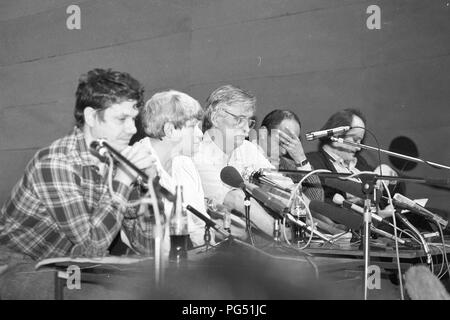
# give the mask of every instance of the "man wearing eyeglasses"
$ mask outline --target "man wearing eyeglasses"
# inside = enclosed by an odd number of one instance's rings
[[[240,88],[230,85],[226,85],[218,88],[211,93],[207,100],[205,115],[202,127],[204,135],[199,147],[199,152],[195,155],[194,160],[200,175],[205,193],[205,197],[221,204],[225,204],[243,212],[244,196],[242,190],[233,190],[220,180],[220,172],[226,166],[233,166],[242,174],[246,169],[251,171],[263,168],[274,168],[257,145],[246,140],[255,124],[254,118],[256,99],[252,94]],[[251,220],[265,233],[271,235],[273,231],[273,219],[256,202],[252,202],[251,209]]]

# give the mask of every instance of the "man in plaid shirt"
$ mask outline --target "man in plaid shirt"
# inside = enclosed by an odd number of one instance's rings
[[[39,150],[27,166],[22,177],[13,189],[10,197],[2,207],[0,215],[0,265],[5,264],[11,266],[21,259],[32,262],[42,259],[61,256],[101,256],[106,254],[111,243],[122,229],[125,233],[136,252],[147,254],[152,251],[151,221],[138,216],[133,210],[126,210],[123,204],[129,199],[136,176],[133,171],[118,165],[114,173],[112,186],[117,197],[112,197],[108,188],[108,166],[89,152],[89,144],[96,139],[104,139],[142,170],[151,169],[155,162],[150,150],[140,143],[128,146],[130,139],[136,133],[135,120],[143,98],[143,90],[139,82],[126,73],[100,69],[93,69],[81,78],[76,93],[75,115],[76,125],[72,133],[52,143],[49,147]]]

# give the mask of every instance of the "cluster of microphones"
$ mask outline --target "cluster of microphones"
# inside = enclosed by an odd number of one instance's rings
[[[241,189],[252,197],[263,206],[274,219],[283,219],[291,210],[286,201],[280,200],[271,190],[290,191],[283,187],[279,186],[264,174],[264,170],[259,170],[245,174],[245,179],[232,165],[222,168],[220,175],[222,182],[234,188]],[[362,225],[365,208],[356,203],[348,201],[341,195],[336,193],[331,203],[315,200],[309,201],[309,209],[313,216],[317,213],[326,217],[353,230],[359,230]],[[403,214],[402,210],[413,212],[440,226],[445,229],[448,225],[448,221],[412,200],[400,194],[396,193],[392,198],[393,205],[396,209],[394,214],[415,233],[418,232]],[[122,161],[137,172],[144,182],[148,182],[149,177],[137,168],[104,140],[100,139],[91,143],[91,151],[100,158],[105,158],[108,152],[114,155],[115,159]],[[328,186],[364,199],[366,197],[359,183],[352,181],[333,178],[324,178],[324,183]],[[345,126],[334,129],[312,132],[305,135],[308,140],[339,134],[348,131],[351,127]],[[230,236],[221,226],[188,204],[187,209],[205,222],[208,226],[225,235]],[[397,229],[389,220],[385,219],[373,212],[369,212],[372,219],[393,229]],[[372,232],[396,240],[403,244],[403,240],[387,232],[371,226]],[[174,196],[166,189],[159,185],[162,196],[173,202]],[[380,201],[381,197],[380,193],[375,193],[374,203]]]
[[[258,170],[245,175],[251,181],[245,181],[239,173],[234,167],[228,166],[221,170],[221,178],[224,183],[232,187],[241,189],[248,193],[264,207],[276,219],[282,219],[291,212],[287,202],[281,200],[273,193],[269,191],[274,189],[275,182],[264,176],[264,170]],[[362,227],[365,208],[356,203],[346,200],[341,194],[336,193],[332,199],[333,203],[316,200],[309,201],[309,209],[313,216],[317,213],[330,219],[337,223],[341,224],[352,230],[358,230]],[[419,237],[422,237],[417,229],[408,220],[403,211],[413,212],[436,224],[438,224],[443,228],[447,227],[448,221],[412,200],[400,194],[396,193],[391,200],[396,209],[391,212],[397,216],[411,231]],[[326,178],[326,183],[334,188],[354,195],[363,198],[365,197],[360,183],[354,181]],[[376,221],[378,226],[385,225],[388,229],[392,230],[396,229],[398,234],[402,231],[388,219],[384,218],[372,211],[372,207],[369,213],[372,221]],[[402,239],[388,232],[371,225],[371,231],[374,233],[392,240],[396,240],[401,244],[409,244]],[[381,199],[381,195],[375,193],[375,203]],[[286,189],[281,186],[277,189]]]

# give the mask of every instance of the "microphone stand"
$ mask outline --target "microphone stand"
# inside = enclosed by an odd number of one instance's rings
[[[158,206],[158,202],[153,184],[155,180],[149,183],[149,176],[143,171],[136,166],[108,143],[104,139],[100,139],[96,141],[101,147],[105,147],[114,157],[122,163],[131,168],[138,175],[137,180],[137,184],[146,184],[154,197],[156,202],[156,206]],[[161,281],[161,267],[162,263],[160,245],[162,240],[156,235],[154,244],[155,278],[156,286],[160,287]],[[159,193],[163,194],[168,200],[173,202],[174,196],[172,193],[157,183]],[[160,226],[155,229],[159,230]],[[151,206],[155,206],[154,202]],[[159,213],[159,206],[157,209]],[[93,147],[93,144],[90,145]]]
[[[367,300],[368,296],[368,269],[370,262],[370,249],[371,221],[371,195],[373,195],[375,188],[375,184],[378,179],[387,180],[416,180],[416,179],[377,175],[361,174],[360,178],[362,182],[362,191],[365,196],[364,204],[363,225],[363,239],[364,273],[364,299]],[[337,173],[330,173],[318,172],[317,176],[327,177],[336,179],[350,176],[353,174]],[[293,174],[300,174],[305,175],[311,171],[289,170],[279,170],[278,172]]]
[[[372,150],[390,155],[395,157],[400,158],[419,163],[424,163],[436,168],[450,170],[450,167],[448,166],[413,157],[390,151],[379,148],[377,148],[359,143],[344,140],[343,138],[330,137],[330,140],[336,142],[368,150]],[[425,240],[417,229],[405,218],[400,215],[399,216],[401,219],[418,237],[424,248],[424,250],[427,255],[427,264],[431,265],[431,255],[430,250]],[[431,184],[425,179],[418,179],[420,183]],[[396,178],[397,179],[388,179],[391,180],[404,180]],[[380,179],[380,176],[377,176],[376,179]]]
[[[199,218],[204,222],[205,222],[205,233],[204,237],[205,243],[205,247],[206,247],[205,251],[208,251],[209,247],[217,248],[220,244],[226,243],[231,244],[235,239],[232,235],[217,224],[212,220],[190,205],[187,205],[186,208],[188,210]],[[217,244],[212,246],[210,244],[211,236],[210,232],[210,228],[212,228],[217,232],[223,235],[226,238]]]
[[[368,296],[368,270],[370,262],[370,248],[371,214],[371,199],[370,197],[373,193],[375,189],[375,183],[376,179],[372,178],[368,178],[362,177],[362,190],[365,195],[364,206],[364,216],[363,220],[364,224],[363,228],[364,232],[363,240],[364,258],[364,300],[367,300]]]
[[[253,235],[251,228],[250,210],[251,204],[250,198],[251,196],[248,192],[244,190],[245,197],[244,200],[245,217],[246,223],[246,231],[249,237],[249,238],[251,245],[255,246]]]
[[[418,158],[413,157],[398,153],[386,150],[379,148],[366,145],[349,141],[347,141],[341,138],[331,137],[330,136],[330,140],[336,142],[343,144],[349,145],[355,147],[357,147],[368,150],[371,150],[387,154],[395,157],[400,158],[414,162],[427,164],[433,167],[441,169],[445,169],[450,170],[450,166],[448,166],[429,161]]]

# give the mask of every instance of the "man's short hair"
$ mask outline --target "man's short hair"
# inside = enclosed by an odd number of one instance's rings
[[[114,104],[129,100],[137,100],[137,109],[142,105],[144,90],[140,83],[127,73],[96,68],[90,71],[86,74],[81,76],[79,82],[76,92],[76,100],[74,114],[77,127],[82,128],[85,122],[84,115],[84,109],[87,107],[102,111]]]
[[[256,99],[254,95],[247,91],[238,87],[231,85],[225,85],[218,88],[212,92],[206,101],[205,111],[205,115],[203,119],[202,130],[204,132],[212,127],[211,116],[213,112],[220,108],[224,108],[234,106],[243,106],[254,111],[256,106]]]
[[[363,122],[366,126],[366,120],[364,116],[360,110],[351,108],[347,108],[339,111],[333,114],[327,121],[324,125],[321,130],[326,130],[342,126],[351,126],[353,120],[353,116],[359,117]],[[320,147],[326,144],[330,144],[331,140],[327,137],[321,137],[320,140]]]
[[[176,129],[182,128],[188,120],[196,119],[201,120],[203,115],[203,111],[198,101],[185,93],[173,90],[160,92],[155,94],[146,102],[144,107],[141,111],[141,117],[142,125],[147,135],[153,138],[161,138],[165,136],[164,129],[164,124],[168,122],[172,123]]]

